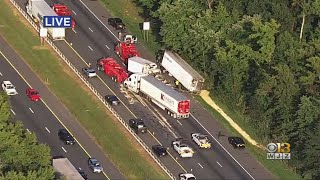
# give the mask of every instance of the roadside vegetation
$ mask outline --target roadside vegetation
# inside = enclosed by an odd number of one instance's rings
[[[164,172],[152,161],[142,148],[134,144],[135,142],[131,136],[126,136],[126,130],[113,118],[108,115],[106,109],[87,89],[77,78],[62,61],[58,61],[57,57],[50,48],[43,47],[39,48],[40,42],[35,31],[25,26],[26,20],[17,17],[17,11],[12,9],[11,4],[9,7],[8,1],[0,1],[0,33],[40,77],[45,82],[49,88],[64,104],[79,121],[87,131],[91,134],[107,155],[126,177],[126,179],[166,179]],[[36,152],[42,152],[37,150]]]
[[[154,47],[170,49],[177,52],[206,77],[206,88],[211,91],[211,95],[218,103],[241,127],[262,144],[266,145],[270,142],[289,142],[291,146],[292,160],[279,162],[262,160],[260,155],[256,153],[257,149],[252,149],[251,152],[280,179],[299,178],[299,174],[305,179],[320,179],[320,169],[318,156],[320,147],[319,137],[320,127],[320,56],[320,30],[319,26],[320,14],[320,6],[319,1],[302,1],[296,0],[270,1],[262,0],[249,2],[245,0],[235,1],[219,0],[215,1],[173,0],[139,0],[127,1],[101,0],[112,14],[123,18],[132,32],[139,32],[138,26],[133,24],[141,23],[145,17],[151,20],[154,33],[153,38],[156,42],[145,44],[153,52],[157,51]],[[134,10],[143,18],[132,15],[128,16],[124,10]],[[219,118],[215,112],[215,117]]]
[[[38,144],[35,134],[30,134],[25,131],[22,124],[19,120],[15,123],[10,121],[11,117],[10,108],[9,97],[1,92],[0,95],[0,163],[0,180],[31,179],[54,179],[54,171],[51,165],[50,149],[47,145],[43,144]]]

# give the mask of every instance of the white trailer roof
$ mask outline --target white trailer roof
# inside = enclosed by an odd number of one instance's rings
[[[83,178],[77,170],[67,158],[60,158],[58,159],[52,159],[52,162],[55,172],[57,172],[64,176],[68,180],[84,180]]]
[[[192,77],[196,79],[203,80],[205,79],[195,70],[177,54],[170,51],[165,51],[165,53],[167,53],[171,58],[175,59],[176,62],[184,69],[188,72],[189,72]]]
[[[129,60],[140,63],[141,64],[151,64],[151,63],[155,64],[155,63],[146,59],[140,57],[134,56],[135,57],[130,57]]]
[[[43,0],[30,0],[29,4],[30,3],[32,3],[32,6],[36,6],[41,13],[40,15],[43,16],[57,16],[57,15],[51,7]]]
[[[172,98],[176,100],[177,101],[188,100],[188,98],[187,98],[180,93],[176,91],[170,87],[159,80],[152,76],[143,76],[145,77],[141,77],[144,79],[155,86],[160,90],[171,97]]]

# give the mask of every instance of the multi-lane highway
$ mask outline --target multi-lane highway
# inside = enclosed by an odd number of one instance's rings
[[[169,117],[163,112],[150,104],[142,100],[133,104],[128,103],[127,98],[120,91],[120,86],[112,81],[102,73],[98,72],[99,77],[94,79],[89,80],[92,84],[102,95],[109,94],[114,94],[118,96],[123,104],[114,108],[125,120],[136,117],[143,118],[150,130],[149,134],[139,136],[150,146],[159,143],[169,147],[172,141],[177,137],[182,137],[190,139],[190,134],[194,132],[199,132],[209,134],[213,143],[212,149],[208,150],[203,150],[199,149],[190,141],[190,145],[195,149],[195,156],[191,159],[174,158],[179,156],[171,147],[169,150],[170,156],[162,158],[163,163],[176,175],[183,172],[192,172],[198,179],[274,179],[259,163],[249,156],[246,151],[237,151],[233,149],[227,143],[225,136],[218,139],[217,135],[219,131],[226,136],[228,134],[223,129],[200,104],[189,95],[192,101],[192,115],[189,119],[181,120],[176,120]],[[98,20],[102,17],[103,11],[99,5],[94,2],[84,1],[64,1],[62,2],[70,8],[77,23],[74,31],[68,29],[65,42],[61,41],[55,43],[59,48],[78,70],[88,65],[88,63],[95,64],[97,59],[103,56],[111,56],[119,60],[113,52],[114,45],[117,41],[116,34],[113,30],[109,30],[110,27],[105,24],[106,18]],[[23,2],[18,2],[23,8],[24,8]],[[103,17],[111,17],[107,14],[103,14]],[[52,1],[46,0],[51,5]],[[95,12],[99,13],[99,16],[95,15]],[[143,52],[140,53],[144,56]]]
[[[23,122],[24,126],[29,133],[35,133],[39,142],[49,145],[51,149],[51,156],[63,156],[68,158],[76,168],[80,168],[86,172],[89,179],[95,179],[99,180],[108,179],[114,179],[123,178],[122,174],[116,169],[94,142],[85,132],[73,117],[64,107],[49,91],[36,76],[20,58],[4,41],[0,35],[0,81],[7,80],[11,81],[15,86],[18,94],[14,96],[11,96],[10,100],[12,107],[11,111],[14,120],[19,120]],[[76,145],[65,145],[58,137],[58,129],[66,128],[74,135],[77,140]],[[87,161],[90,156],[96,157],[102,164],[105,172],[100,174],[93,173],[88,167]],[[40,93],[43,99],[41,102],[31,102],[24,92],[30,86],[36,88]]]

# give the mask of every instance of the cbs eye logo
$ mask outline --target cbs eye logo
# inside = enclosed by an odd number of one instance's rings
[[[290,153],[291,149],[291,145],[288,143],[270,143],[267,145],[267,149],[269,153]]]

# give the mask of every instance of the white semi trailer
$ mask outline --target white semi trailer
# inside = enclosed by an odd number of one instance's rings
[[[133,92],[144,96],[165,111],[174,118],[182,119],[180,118],[188,118],[190,114],[190,100],[185,97],[181,94],[170,87],[166,85],[154,77],[146,74],[132,74],[129,78],[124,81],[124,86]]]
[[[35,22],[39,23],[40,28],[44,27],[43,26],[43,16],[58,16],[50,6],[43,0],[28,0],[27,3],[26,8],[28,15],[30,15],[33,19]],[[63,40],[65,37],[65,28],[47,28],[47,30],[49,34],[53,40]]]
[[[200,93],[201,90],[205,80],[200,74],[196,71],[186,62],[177,54],[169,51],[165,51],[161,64],[172,76],[176,79],[189,91],[195,93]]]
[[[158,68],[157,64],[150,61],[142,58],[140,57],[135,56],[135,57],[128,58],[128,71],[132,73],[136,73],[151,74],[155,74],[160,73],[160,69]]]

